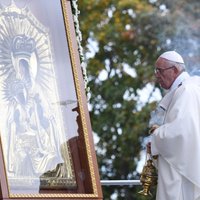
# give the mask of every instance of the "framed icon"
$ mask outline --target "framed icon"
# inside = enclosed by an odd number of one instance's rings
[[[40,198],[55,199],[102,199],[102,195],[95,152],[92,136],[92,132],[85,93],[84,84],[80,62],[71,6],[71,2],[67,0],[42,0],[38,1],[32,0],[2,0],[0,10],[0,114],[0,119],[1,147],[0,151],[1,199],[36,199]]]

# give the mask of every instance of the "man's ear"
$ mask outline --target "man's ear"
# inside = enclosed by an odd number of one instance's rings
[[[174,65],[174,70],[175,74],[179,74],[180,72],[180,70],[175,66]]]

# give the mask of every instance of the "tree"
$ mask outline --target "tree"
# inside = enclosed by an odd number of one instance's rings
[[[175,19],[178,14],[184,16],[184,14],[177,13],[177,7],[170,7],[169,1],[125,0],[80,0],[78,4],[80,11],[79,21],[83,37],[82,43],[87,59],[87,70],[89,82],[89,86],[91,90],[90,107],[90,112],[93,131],[98,135],[99,139],[96,149],[97,153],[101,179],[138,179],[137,165],[140,158],[141,149],[144,148],[143,138],[147,136],[148,128],[149,115],[152,109],[154,109],[156,101],[155,94],[160,94],[156,84],[154,84],[153,67],[155,61],[158,55],[164,50],[173,48],[173,42],[177,32]],[[104,199],[127,199],[143,199],[136,194],[140,188],[118,187],[103,187]],[[185,13],[188,9],[180,11]],[[199,2],[193,0],[194,4]],[[173,6],[179,6],[178,3]]]

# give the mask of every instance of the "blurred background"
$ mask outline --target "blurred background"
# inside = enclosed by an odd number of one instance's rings
[[[88,87],[90,88],[88,105],[90,114],[101,180],[134,180],[138,179],[144,163],[144,158],[145,144],[148,139],[148,125],[150,114],[162,96],[163,92],[154,81],[154,64],[158,56],[165,51],[170,50],[175,50],[183,56],[188,72],[192,75],[200,75],[200,4],[199,0],[179,0],[175,1],[167,0],[79,0],[78,2],[80,28],[82,35],[82,46],[84,50],[84,55],[87,68]],[[103,190],[104,200],[140,200],[145,199],[136,193],[143,188],[140,186],[103,186]],[[155,194],[147,199],[155,199]]]

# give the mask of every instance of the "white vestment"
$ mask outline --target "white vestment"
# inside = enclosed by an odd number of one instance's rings
[[[170,90],[161,101],[159,105],[165,110],[164,123],[157,129],[153,132],[151,139],[151,150],[153,155],[159,155],[158,160],[158,183],[156,200],[200,200],[200,77],[189,77],[187,73],[183,72],[173,84]]]

